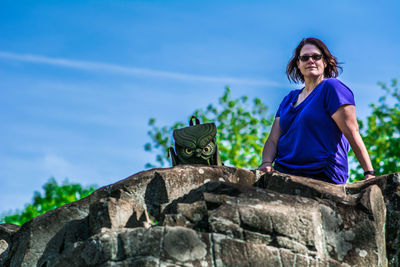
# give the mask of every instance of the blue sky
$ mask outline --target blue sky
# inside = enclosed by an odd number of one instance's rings
[[[143,170],[146,163],[154,161],[155,155],[144,151],[143,145],[150,140],[147,134],[149,117],[155,117],[161,126],[184,120],[195,108],[204,108],[210,103],[216,104],[226,85],[230,86],[234,97],[247,95],[251,98],[260,97],[269,108],[270,114],[274,113],[280,101],[290,90],[302,86],[288,83],[284,70],[295,47],[303,37],[317,37],[323,40],[343,65],[344,72],[338,77],[354,91],[359,117],[364,118],[369,114],[368,105],[377,101],[382,92],[376,84],[379,81],[389,82],[400,75],[400,5],[398,1],[164,1],[13,1],[1,0],[0,5],[0,149],[0,213],[13,209],[21,209],[32,199],[33,191],[38,190],[52,175],[60,182],[67,178],[72,182],[103,186],[117,181]]]

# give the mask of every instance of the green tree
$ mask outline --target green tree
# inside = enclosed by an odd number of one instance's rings
[[[369,104],[372,111],[371,115],[367,117],[366,125],[361,121],[359,121],[360,131],[370,156],[372,164],[374,167],[377,175],[392,173],[400,171],[400,93],[397,79],[393,79],[389,87],[386,83],[379,82],[378,85],[383,89],[385,93],[379,100],[377,104]],[[355,181],[363,179],[363,170],[360,168],[350,170],[350,181]],[[356,162],[355,154],[351,151],[350,156],[353,163]]]
[[[59,186],[54,178],[50,178],[48,182],[43,185],[44,195],[37,191],[34,192],[33,203],[25,205],[25,210],[13,212],[15,213],[10,212],[7,214],[2,216],[0,222],[3,222],[12,224],[21,225],[35,217],[48,211],[56,208],[65,204],[70,203],[85,197],[89,195],[96,189],[94,185],[87,187],[83,187],[79,184],[70,184],[67,179]]]
[[[211,104],[204,109],[198,109],[188,116],[187,122],[192,115],[199,118],[202,123],[213,122],[217,125],[217,142],[222,162],[226,165],[229,165],[241,168],[257,168],[261,162],[261,157],[263,146],[268,136],[273,120],[273,115],[267,115],[267,106],[263,104],[259,98],[254,98],[250,104],[247,95],[233,100],[229,87],[226,87],[222,97],[219,98],[217,107]],[[170,162],[168,154],[168,148],[173,145],[172,131],[175,129],[187,126],[187,123],[181,122],[177,122],[171,126],[166,126],[160,127],[156,126],[156,119],[152,118],[148,121],[151,128],[148,134],[153,141],[145,144],[145,150],[150,152],[157,151],[156,161],[160,167],[164,166]],[[148,163],[147,168],[158,167]]]

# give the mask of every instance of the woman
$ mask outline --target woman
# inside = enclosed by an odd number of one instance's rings
[[[348,162],[347,155],[350,145],[363,169],[365,178],[375,177],[375,173],[365,146],[360,135],[356,115],[354,97],[352,92],[347,86],[337,79],[339,66],[336,59],[321,40],[314,38],[307,38],[302,40],[295,50],[294,54],[287,67],[286,71],[288,79],[296,83],[300,81],[304,83],[304,88],[300,90],[293,90],[285,97],[279,107],[269,136],[263,149],[262,162],[259,169],[268,172],[276,170],[283,173],[309,177],[337,184],[343,184],[347,182],[348,176]],[[274,167],[271,165],[275,160]]]

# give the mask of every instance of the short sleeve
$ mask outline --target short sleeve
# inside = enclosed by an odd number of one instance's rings
[[[296,91],[301,91],[299,90],[294,90],[284,97],[284,98],[280,104],[275,116],[276,117],[281,117],[281,113],[282,109],[292,101],[294,96],[296,93]]]
[[[329,79],[327,82],[326,86],[325,107],[329,114],[329,115],[333,115],[338,109],[340,106],[345,105],[355,105],[354,95],[350,88],[348,88],[345,84],[340,81],[336,79]]]

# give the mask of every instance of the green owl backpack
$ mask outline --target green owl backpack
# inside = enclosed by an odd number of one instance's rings
[[[189,121],[189,126],[179,129],[173,130],[173,136],[175,144],[175,151],[173,147],[171,147],[169,149],[173,166],[184,164],[218,165],[219,166],[223,165],[221,162],[216,141],[216,135],[217,131],[215,123],[208,123],[200,124],[199,118],[192,116]],[[196,124],[193,126],[193,118]]]

